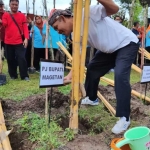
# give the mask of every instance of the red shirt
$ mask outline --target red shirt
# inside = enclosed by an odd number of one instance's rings
[[[5,29],[3,25],[1,23],[0,25],[0,40],[3,41],[4,41],[5,33]],[[1,14],[0,12],[0,18],[1,20],[4,13],[3,11]]]
[[[5,28],[5,43],[8,44],[14,45],[23,43],[22,38],[21,36],[18,28],[12,19],[9,13],[7,12],[5,12],[2,18],[2,23]],[[29,37],[28,29],[25,15],[22,13],[18,12],[14,14],[11,15],[13,15],[21,30],[24,35],[24,37],[28,39]]]

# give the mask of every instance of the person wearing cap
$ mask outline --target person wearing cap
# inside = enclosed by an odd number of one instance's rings
[[[116,134],[122,133],[124,131],[129,127],[130,123],[130,101],[131,97],[130,76],[131,66],[138,52],[139,47],[137,38],[132,32],[132,31],[123,26],[119,23],[107,16],[109,16],[118,13],[119,7],[111,0],[97,0],[101,4],[97,5],[90,6],[89,22],[88,39],[88,45],[95,48],[100,51],[97,52],[94,57],[88,65],[87,67],[87,71],[85,83],[85,88],[87,97],[82,100],[81,104],[95,105],[99,104],[97,97],[97,93],[99,82],[100,77],[104,76],[111,68],[115,67],[115,90],[117,102],[116,113],[116,117],[120,117],[119,121],[115,125],[112,129],[112,132]],[[73,16],[71,12],[64,10],[56,10],[51,16],[49,20],[49,24],[57,31],[62,34],[69,35],[73,30]],[[72,71],[64,78],[64,82],[71,80],[72,75]]]
[[[4,51],[4,55],[6,59],[5,45],[4,41],[5,33],[5,29],[2,25],[1,23],[0,26],[0,36],[1,46],[1,50],[3,47]],[[4,13],[5,13],[4,8],[4,4],[2,0],[0,0],[0,18],[1,20]],[[4,56],[2,59],[4,60]]]

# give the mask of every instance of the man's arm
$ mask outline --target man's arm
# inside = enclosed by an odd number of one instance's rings
[[[2,24],[5,28],[8,24],[7,19],[7,13],[5,12],[2,17],[2,20],[0,20],[0,24],[1,22]]]
[[[114,0],[98,0],[99,4],[100,3],[105,7],[107,15],[109,16],[110,15],[116,14],[119,10],[118,4],[117,6],[113,1]]]
[[[22,21],[23,25],[23,32],[25,39],[23,42],[24,47],[27,48],[29,36],[28,28],[26,20],[26,18],[23,14],[23,23]]]

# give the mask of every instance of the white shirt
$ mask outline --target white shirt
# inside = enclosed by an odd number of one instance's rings
[[[128,29],[119,23],[107,16],[105,8],[100,4],[98,5],[96,5],[90,6],[89,26],[88,41],[88,45],[97,49],[105,53],[112,53],[117,50],[124,47],[130,43],[131,42],[139,43],[138,42],[138,38],[133,34],[131,30]]]

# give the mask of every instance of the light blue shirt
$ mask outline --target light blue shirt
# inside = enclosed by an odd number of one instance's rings
[[[61,34],[58,34],[57,30],[56,32],[50,25],[50,28],[48,40],[48,48],[51,48],[51,44],[52,44],[52,48],[54,49],[58,49],[58,47],[57,42],[61,41],[60,42],[65,46],[66,46],[66,36]],[[46,43],[45,40],[43,44],[42,37],[42,35],[47,35],[46,34],[46,25],[45,23],[43,27],[42,34],[41,36],[41,34],[39,28],[36,26],[34,26],[34,47],[37,48],[44,48],[46,47]]]
[[[146,43],[145,47],[149,47],[150,45],[150,31],[148,31],[146,35]]]
[[[38,27],[36,26],[34,26],[34,47],[37,48],[45,48],[45,46],[42,42],[42,36]]]

